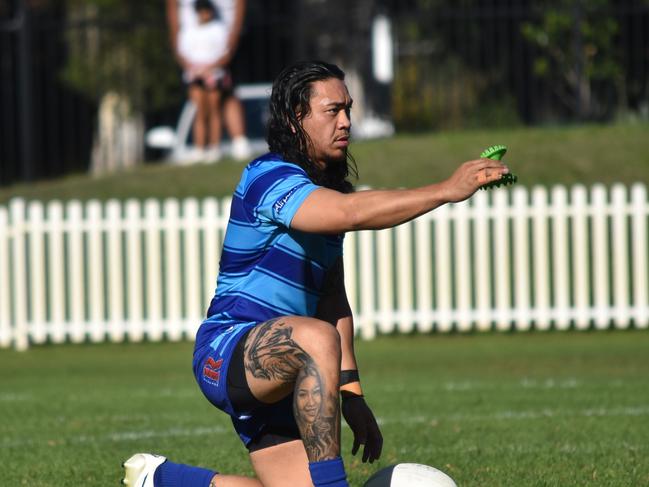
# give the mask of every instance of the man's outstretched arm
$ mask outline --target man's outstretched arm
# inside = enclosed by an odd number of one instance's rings
[[[488,159],[480,159],[463,163],[449,179],[440,183],[413,189],[360,191],[356,193],[344,194],[324,188],[320,188],[309,195],[301,205],[292,220],[291,227],[305,232],[326,234],[331,233],[336,234],[356,230],[389,228],[411,220],[446,203],[461,201],[469,197],[483,185],[500,179],[509,170],[501,162]]]

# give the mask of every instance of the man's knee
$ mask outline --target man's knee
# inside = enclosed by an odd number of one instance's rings
[[[306,350],[310,352],[317,352],[321,350],[329,355],[333,354],[338,355],[341,353],[341,341],[340,336],[336,328],[327,322],[313,318],[305,318],[295,329],[294,334],[296,341]]]
[[[283,378],[288,381],[290,375],[296,373],[312,360],[318,361],[320,356],[329,359],[341,358],[341,345],[340,336],[336,328],[329,323],[318,319],[302,317],[281,317],[264,323],[254,328],[246,340],[244,351],[246,368],[252,371],[280,368],[284,373]]]
[[[335,327],[325,321],[301,317],[281,317],[261,324],[254,328],[246,338],[243,353],[247,382],[254,396],[261,401],[272,403],[282,398],[289,392],[285,386],[293,384],[300,372],[314,367],[339,370],[341,353],[340,337]]]

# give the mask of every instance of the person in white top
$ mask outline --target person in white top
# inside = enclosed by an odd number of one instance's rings
[[[174,54],[183,71],[183,78],[189,86],[189,97],[196,104],[197,112],[193,127],[193,134],[195,149],[190,156],[189,161],[217,161],[220,157],[221,121],[222,115],[232,142],[232,156],[236,159],[244,160],[250,157],[250,147],[245,134],[245,122],[243,106],[234,94],[232,79],[228,67],[236,51],[242,27],[245,10],[245,0],[167,0],[167,17]]]
[[[227,34],[226,25],[217,17],[210,0],[196,0],[195,5],[199,20],[197,25],[188,29],[184,29],[179,33],[178,42],[178,53],[185,61],[184,81],[189,84],[201,84],[208,89],[217,89],[217,82],[223,79],[226,72],[224,68],[220,66],[218,62],[225,54],[227,50],[226,46]]]

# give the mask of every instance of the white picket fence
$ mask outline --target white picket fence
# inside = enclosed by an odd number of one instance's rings
[[[349,233],[345,240],[346,286],[361,337],[372,338],[376,333],[491,330],[647,328],[649,324],[648,245],[649,202],[644,184],[632,186],[536,187],[529,191],[522,187],[478,193],[467,202],[442,207],[410,223],[386,231]],[[0,347],[27,348],[30,344],[72,342],[130,341],[193,338],[214,291],[221,245],[229,210],[230,200],[166,200],[48,203],[12,200],[7,207],[0,206]]]

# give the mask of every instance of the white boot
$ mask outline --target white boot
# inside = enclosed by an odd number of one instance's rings
[[[154,474],[157,467],[166,461],[166,457],[147,453],[139,453],[132,456],[122,464],[125,470],[125,476],[122,480],[122,484],[131,487],[154,487]]]

